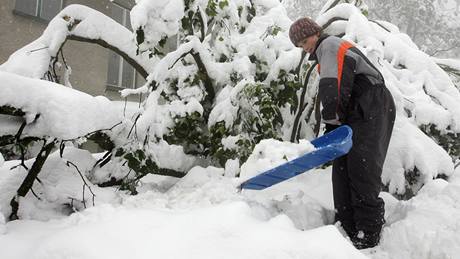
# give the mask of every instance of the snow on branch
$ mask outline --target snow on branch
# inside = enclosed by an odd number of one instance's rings
[[[61,139],[70,139],[86,135],[88,133],[97,130],[111,127],[122,120],[122,115],[108,99],[102,96],[94,97],[82,92],[68,88],[61,87],[54,83],[42,80],[33,79],[10,73],[0,71],[0,80],[2,83],[2,93],[0,96],[0,107],[10,106],[22,111],[27,124],[22,133],[29,136],[52,136]],[[6,129],[15,127],[2,127],[12,123],[11,120],[0,120],[3,135],[7,134]],[[9,132],[9,135],[15,135],[17,128],[14,132]],[[42,116],[37,118],[37,114]]]
[[[151,58],[146,54],[136,55],[137,46],[133,38],[133,33],[129,30],[112,19],[101,13],[88,7],[80,5],[69,5],[60,12],[49,24],[42,35],[36,40],[13,53],[7,61],[0,66],[0,70],[38,79],[42,78],[47,71],[51,58],[56,56],[67,39],[93,43],[112,50],[121,56],[128,62],[145,78],[154,68],[156,58]]]
[[[181,24],[181,20],[184,16],[184,0],[157,0],[153,1],[149,0],[138,0],[136,4],[131,11],[131,19],[132,27],[137,31],[142,29],[142,37],[139,38],[138,43],[141,51],[144,51],[153,46],[157,45],[159,41],[166,37],[172,36],[178,34]]]

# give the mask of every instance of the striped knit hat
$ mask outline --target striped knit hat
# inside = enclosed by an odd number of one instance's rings
[[[306,18],[301,18],[296,21],[290,26],[289,35],[291,41],[296,47],[303,40],[308,37],[313,35],[321,31],[323,29],[316,22],[309,18],[305,17]]]

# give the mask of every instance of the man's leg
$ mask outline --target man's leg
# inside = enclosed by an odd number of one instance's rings
[[[384,162],[394,122],[394,112],[395,114],[393,99],[386,88],[380,89],[374,89],[368,93],[375,96],[367,96],[371,99],[375,100],[372,113],[369,117],[365,116],[362,121],[357,121],[351,124],[353,131],[353,146],[348,156],[347,164],[350,179],[351,199],[353,207],[355,225],[358,232],[362,231],[354,238],[362,243],[362,248],[375,246],[379,243],[380,232],[384,222],[384,202],[379,196],[381,188],[381,176]]]
[[[380,232],[384,222],[384,202],[379,196],[381,185],[381,175],[383,162],[377,153],[375,140],[368,139],[369,134],[364,134],[363,131],[368,132],[372,129],[366,125],[361,124],[352,126],[354,132],[353,139],[353,147],[348,155],[348,170],[350,178],[350,184],[351,200],[353,211],[353,217],[356,229],[356,234],[352,239],[354,245],[358,248],[372,247],[378,244]]]
[[[349,183],[347,168],[347,156],[343,156],[334,160],[333,164],[332,173],[333,195],[334,199],[335,215],[335,222],[340,221],[343,228],[345,230],[349,237],[351,237],[356,234],[355,224],[353,218],[353,213],[351,201],[351,193]]]

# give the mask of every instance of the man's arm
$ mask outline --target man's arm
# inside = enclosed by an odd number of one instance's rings
[[[329,46],[333,44],[322,46],[321,56],[319,57],[321,69],[321,78],[319,84],[319,97],[323,107],[323,109],[321,113],[323,121],[328,124],[339,125],[345,120],[345,113],[347,110],[350,99],[355,73],[356,62],[352,57],[345,55],[347,50],[352,45],[347,45],[350,43],[346,43],[338,46]]]

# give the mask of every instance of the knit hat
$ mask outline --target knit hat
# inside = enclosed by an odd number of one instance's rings
[[[290,26],[289,35],[291,41],[296,47],[303,40],[308,37],[313,35],[321,31],[323,29],[316,22],[309,18],[305,17],[306,18],[301,18],[296,21]]]

